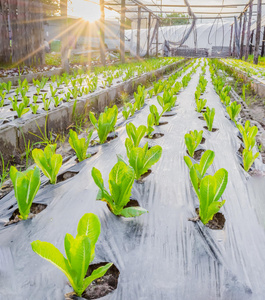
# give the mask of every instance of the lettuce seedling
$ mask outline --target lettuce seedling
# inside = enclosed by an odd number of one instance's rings
[[[52,144],[54,145],[47,145],[44,150],[44,151],[40,149],[34,149],[32,152],[32,156],[35,162],[40,169],[41,169],[45,176],[49,178],[51,184],[55,184],[57,179],[57,175],[61,167],[62,163],[62,155],[58,154],[55,153],[57,144]]]
[[[90,120],[95,128],[97,130],[100,142],[102,144],[107,140],[108,134],[114,130],[114,127],[117,121],[118,112],[118,108],[115,104],[112,108],[106,108],[104,112],[100,114],[99,119],[97,120],[92,112],[89,113]]]
[[[215,110],[214,108],[210,109],[208,106],[206,109],[206,111],[207,112],[203,113],[203,116],[207,124],[208,130],[211,131],[212,131],[213,122],[215,114]]]
[[[125,144],[130,165],[132,166],[135,172],[135,177],[138,181],[139,180],[141,176],[147,172],[151,167],[153,165],[158,162],[162,154],[162,147],[157,145],[152,147],[148,150],[148,143],[145,144],[143,148],[139,147],[134,147],[132,142],[131,140],[127,138],[125,142]]]
[[[69,143],[72,148],[74,149],[79,162],[80,162],[92,156],[90,155],[92,154],[87,154],[87,152],[92,134],[93,134],[93,130],[92,129],[88,135],[87,139],[83,138],[79,139],[77,134],[75,131],[71,130],[70,129],[69,135],[70,135],[69,139]]]
[[[134,106],[136,110],[139,110],[143,107],[145,99],[147,95],[147,91],[145,90],[145,86],[143,86],[139,85],[137,89],[137,94],[135,91],[134,94],[135,101]]]
[[[40,172],[39,168],[35,167],[34,170],[27,170],[23,172],[19,172],[14,166],[11,166],[10,171],[10,177],[13,183],[15,196],[17,200],[18,204],[19,212],[21,219],[26,220],[28,217],[32,203],[39,189],[41,181],[40,180]]]
[[[18,113],[17,114],[18,118],[21,118],[21,116],[28,112],[31,109],[29,108],[25,108],[25,104],[23,102],[18,105],[16,105],[18,104],[14,102],[12,103],[13,109],[14,110]]]
[[[197,130],[193,130],[195,131],[190,131],[190,133],[185,134],[185,143],[186,145],[190,156],[193,157],[196,149],[199,145],[201,143],[203,132],[202,130],[198,132]]]
[[[167,91],[166,90],[163,94],[163,96],[157,96],[157,100],[159,104],[162,108],[162,109],[166,111],[170,111],[173,106],[174,108],[177,98],[177,97],[172,95]]]
[[[152,138],[152,132],[154,131],[154,127],[153,127],[155,123],[155,119],[152,113],[151,112],[148,116],[147,121],[147,125],[146,134],[148,138]]]
[[[86,276],[89,265],[93,260],[95,255],[95,245],[100,234],[101,225],[97,216],[91,213],[84,215],[80,220],[78,226],[76,239],[69,233],[65,234],[64,244],[66,259],[63,255],[52,243],[44,242],[38,240],[31,243],[32,250],[40,256],[50,262],[58,268],[65,274],[73,288],[77,296],[81,296],[88,286],[95,280],[103,276],[112,265],[112,263],[109,263],[93,271],[91,275],[87,277]]]
[[[237,102],[233,102],[229,105],[231,106],[227,106],[226,109],[228,113],[231,120],[236,123],[236,120],[235,120],[239,113],[240,113],[241,109],[241,105],[236,103]]]
[[[250,127],[250,122],[248,119],[245,123],[245,127],[244,127],[240,124],[237,125],[237,126],[239,130],[242,135],[245,149],[246,149],[249,151],[253,148],[256,142],[255,138],[258,132],[258,128],[255,126]]]
[[[135,147],[138,147],[141,140],[144,136],[147,130],[146,126],[142,125],[140,125],[137,129],[133,123],[130,123],[126,125],[126,131],[128,136],[133,143]]]
[[[254,156],[251,148],[251,150],[244,149],[242,154],[243,158],[243,161],[244,169],[247,173],[248,172],[254,162],[259,155],[259,152],[257,152]]]
[[[224,204],[225,200],[220,202],[218,201],[221,197],[226,187],[228,180],[228,173],[225,169],[221,169],[216,172],[214,176],[208,175],[203,178],[200,183],[200,187],[198,188],[199,184],[198,183],[199,181],[196,169],[194,165],[190,170],[190,176],[192,184],[197,195],[199,199],[200,204],[199,213],[200,218],[203,224],[207,224],[220,209]]]
[[[207,100],[205,99],[196,99],[196,111],[200,113],[205,106],[207,102]]]
[[[193,164],[189,156],[184,156],[184,160],[189,169],[190,169],[193,167],[194,167],[197,173],[198,181],[197,180],[198,186],[198,190],[200,186],[200,183],[209,167],[212,165],[215,155],[215,154],[213,151],[209,150],[207,150],[202,156],[199,164]]]
[[[153,89],[154,95],[157,95],[163,91],[165,84],[166,83],[163,83],[160,79],[158,82],[154,83]]]
[[[134,169],[123,161],[119,160],[114,166],[111,171],[109,175],[109,186],[110,194],[105,188],[101,173],[101,172],[93,166],[92,172],[92,176],[96,184],[100,189],[97,196],[97,200],[105,201],[108,205],[113,214],[122,216],[127,217],[135,217],[147,212],[146,210],[140,207],[132,207],[124,208],[130,200],[132,186],[134,181],[135,175]]]
[[[171,104],[169,103],[165,105],[161,113],[162,114],[159,114],[156,106],[155,105],[151,105],[149,109],[150,109],[151,114],[153,114],[155,122],[155,125],[158,126],[159,126],[159,123],[161,118],[165,111],[167,111],[169,108],[170,110]]]
[[[39,105],[35,104],[30,104],[30,107],[33,114],[36,114],[39,107]]]
[[[132,103],[126,103],[123,108],[123,109],[122,113],[125,119],[126,120],[127,120],[129,116],[133,116],[135,112],[135,108]]]

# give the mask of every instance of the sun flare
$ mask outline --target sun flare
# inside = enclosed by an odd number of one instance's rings
[[[72,9],[71,14],[72,14],[77,17],[79,17],[85,20],[86,21],[92,22],[97,21],[100,17],[100,10],[99,5],[93,4],[95,3],[90,3],[84,0],[73,0],[72,5]]]

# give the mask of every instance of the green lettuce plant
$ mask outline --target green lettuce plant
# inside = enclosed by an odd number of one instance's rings
[[[245,149],[246,149],[249,151],[253,148],[256,142],[255,138],[258,132],[258,128],[255,126],[250,127],[250,122],[251,121],[247,120],[244,127],[240,124],[237,124],[237,126],[239,130],[242,135],[243,140]]]
[[[89,265],[93,260],[95,255],[95,245],[100,234],[101,225],[97,216],[91,213],[90,214],[86,214],[80,219],[77,230],[77,235],[75,238],[70,234],[65,234],[64,244],[66,259],[63,255],[53,244],[37,240],[31,243],[32,250],[40,256],[50,262],[58,268],[65,274],[73,288],[77,296],[81,296],[88,286],[95,280],[103,276],[112,265],[112,263],[109,263],[93,271],[91,275],[87,277],[86,276]]]
[[[188,150],[189,155],[192,157],[194,156],[194,153],[197,147],[198,147],[202,140],[203,131],[202,130],[198,132],[199,131],[195,130],[193,131],[188,132],[190,133],[185,134],[185,143]]]
[[[163,83],[160,79],[158,82],[154,83],[153,90],[154,95],[157,95],[163,91],[165,83]]]
[[[97,120],[92,112],[89,113],[90,120],[95,128],[97,130],[100,142],[102,144],[107,140],[108,134],[114,130],[114,127],[117,121],[118,112],[118,108],[115,104],[112,108],[106,108],[104,112],[100,114],[99,119]]]
[[[169,103],[165,105],[161,113],[159,114],[156,106],[154,105],[152,105],[148,108],[150,109],[150,113],[153,114],[154,119],[155,121],[155,125],[158,126],[159,126],[160,120],[162,116],[165,112],[165,110],[166,112],[169,108],[170,110],[171,104]]]
[[[248,172],[254,162],[259,155],[259,152],[257,152],[254,156],[252,150],[251,148],[251,150],[245,149],[244,148],[242,155],[243,157],[243,161],[244,169],[247,173]]]
[[[126,125],[126,131],[128,136],[133,143],[135,147],[138,147],[141,140],[144,136],[147,130],[146,126],[142,125],[140,125],[137,129],[133,123],[130,123]]]
[[[30,107],[33,114],[36,114],[39,107],[39,105],[35,104],[30,104]]]
[[[55,153],[57,145],[55,144],[50,144],[45,147],[44,151],[40,149],[34,149],[32,152],[32,156],[35,162],[40,169],[41,169],[45,176],[49,178],[51,184],[55,184],[57,179],[57,175],[61,167],[62,163],[62,156],[59,154]]]
[[[133,116],[135,112],[135,108],[132,103],[125,103],[125,105],[124,105],[122,113],[125,119],[126,120],[127,120],[129,116]]]
[[[162,107],[163,111],[170,111],[173,106],[174,108],[177,98],[177,97],[172,95],[167,91],[166,90],[163,94],[163,96],[157,96],[157,100],[160,106]]]
[[[31,108],[26,108],[23,102],[21,102],[18,106],[17,103],[13,102],[12,107],[13,105],[13,111],[14,109],[17,113],[17,117],[20,118],[21,118],[21,116],[27,113],[30,109]]]
[[[184,160],[189,169],[190,169],[193,167],[194,167],[196,172],[197,172],[197,187],[199,190],[201,181],[205,175],[208,169],[212,164],[215,156],[215,154],[213,151],[209,150],[208,150],[204,152],[199,163],[193,164],[189,156],[184,156]]]
[[[71,130],[69,132],[70,137],[69,138],[69,142],[70,146],[74,149],[79,162],[80,162],[92,156],[90,155],[92,154],[87,154],[87,152],[91,138],[92,134],[93,134],[93,130],[92,129],[88,135],[87,139],[83,138],[81,138],[79,139],[77,134],[75,131]]]
[[[205,99],[196,99],[196,111],[200,113],[205,106],[207,102],[207,100]]]
[[[34,170],[27,170],[23,172],[19,172],[14,166],[11,166],[10,171],[10,177],[13,183],[15,196],[17,200],[19,210],[20,218],[26,220],[30,212],[30,209],[34,199],[39,189],[41,181],[40,180],[40,172],[39,168],[35,167]]]
[[[143,86],[139,85],[137,88],[137,92],[138,93],[134,92],[134,97],[135,101],[134,106],[136,110],[140,110],[143,107],[145,99],[147,95],[147,90],[145,90],[145,86]]]
[[[161,157],[162,153],[162,147],[157,145],[152,147],[148,150],[148,143],[145,144],[143,148],[139,147],[134,147],[132,142],[131,140],[127,138],[125,142],[125,144],[127,152],[127,156],[129,160],[129,163],[133,168],[135,172],[135,177],[138,181],[139,180],[141,176],[147,172],[151,167],[153,165],[158,162],[158,161]]]
[[[155,123],[155,119],[152,113],[151,113],[148,115],[147,122],[146,134],[148,138],[152,138],[152,132],[154,131],[154,127],[153,127]]]
[[[233,102],[229,105],[231,106],[227,106],[226,109],[228,113],[231,120],[236,123],[236,118],[240,112],[241,110],[241,105],[236,103],[237,102]]]
[[[215,110],[214,108],[210,109],[209,107],[206,107],[206,111],[207,112],[203,113],[203,116],[207,124],[208,130],[211,131],[212,131],[213,122],[215,114]]]
[[[132,207],[124,208],[130,200],[132,186],[134,181],[135,175],[134,169],[123,161],[119,160],[114,166],[111,171],[109,175],[109,187],[110,193],[106,190],[100,171],[94,167],[92,170],[92,176],[96,184],[100,189],[97,196],[97,200],[105,201],[108,205],[113,214],[122,216],[127,217],[134,217],[139,216],[148,211],[140,207]]]
[[[201,220],[203,224],[207,224],[220,209],[224,204],[225,200],[220,202],[219,200],[224,192],[227,185],[228,179],[228,173],[225,169],[221,169],[216,172],[213,176],[209,175],[203,178],[200,183],[200,187],[198,188],[199,184],[198,183],[199,181],[196,169],[194,165],[190,170],[190,176],[192,184],[197,195],[198,196],[200,205],[199,210],[199,215]]]

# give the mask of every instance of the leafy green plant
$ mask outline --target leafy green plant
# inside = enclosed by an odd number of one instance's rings
[[[126,125],[126,131],[128,136],[133,143],[135,147],[138,147],[141,140],[144,136],[147,130],[146,126],[142,125],[140,125],[137,129],[133,123],[130,123]]]
[[[63,98],[58,98],[60,97],[56,96],[53,98],[54,105],[55,107],[59,107],[58,106],[63,100]]]
[[[163,111],[170,111],[173,106],[174,108],[177,98],[177,97],[172,95],[167,91],[166,90],[163,94],[163,96],[157,96],[157,100],[160,106],[162,107]]]
[[[160,120],[162,116],[165,112],[166,111],[171,107],[171,104],[169,103],[165,105],[161,113],[159,114],[156,106],[154,105],[152,105],[148,108],[150,109],[150,113],[153,115],[156,127],[157,126],[159,126]]]
[[[148,150],[148,143],[145,144],[143,148],[139,147],[135,147],[134,148],[133,143],[130,139],[126,138],[125,144],[129,161],[129,163],[133,168],[135,172],[135,177],[137,180],[151,168],[151,166],[158,162],[162,154],[162,147],[157,145],[152,147]]]
[[[244,169],[247,173],[248,172],[254,162],[259,155],[259,152],[257,152],[254,156],[252,150],[251,148],[251,150],[245,149],[244,148],[242,155],[243,157],[243,161]]]
[[[44,151],[40,149],[34,149],[32,152],[32,156],[35,162],[40,169],[41,169],[45,176],[49,178],[51,184],[55,184],[57,179],[57,175],[61,167],[62,163],[62,156],[59,154],[55,154],[57,145],[55,144],[50,144],[45,147]]]
[[[215,114],[215,110],[214,108],[210,109],[209,107],[206,107],[206,111],[207,112],[203,113],[203,116],[207,124],[208,130],[211,131],[212,131],[213,122]]]
[[[0,175],[0,189],[2,188],[5,181],[8,176],[9,172],[8,171],[9,161],[6,166],[5,164],[4,158],[3,156],[1,152],[0,151],[1,159],[1,165],[2,169]]]
[[[23,102],[22,103],[21,102],[18,106],[17,103],[13,103],[13,111],[14,109],[17,113],[17,117],[20,118],[31,109],[27,108],[25,108],[25,106]]]
[[[30,107],[33,114],[37,114],[37,111],[39,107],[39,105],[35,104],[30,104]]]
[[[93,134],[93,130],[92,129],[88,135],[87,139],[83,138],[79,139],[77,134],[75,131],[71,130],[70,129],[69,135],[70,135],[69,139],[69,143],[71,147],[75,150],[77,157],[80,162],[91,156],[91,154],[87,154],[87,149],[88,149],[92,134]]]
[[[145,86],[143,86],[139,85],[137,88],[137,92],[138,93],[134,92],[134,97],[135,101],[134,106],[136,110],[140,110],[143,107],[145,99],[147,95],[147,91],[145,90]]]
[[[220,209],[224,204],[226,200],[219,201],[227,185],[228,179],[228,173],[225,169],[221,169],[216,172],[213,176],[209,175],[203,178],[200,183],[200,188],[198,188],[198,181],[199,181],[196,169],[194,165],[190,170],[190,176],[192,184],[200,202],[199,213],[200,218],[203,224],[207,224]]]
[[[239,103],[237,106],[237,104],[235,101],[231,103],[230,106],[227,106],[226,109],[228,113],[231,120],[236,123],[236,118],[240,112],[241,110],[241,106]]]
[[[154,83],[153,90],[154,95],[157,95],[163,91],[165,83],[163,83],[160,79],[158,82]]]
[[[106,107],[105,112],[101,113],[98,120],[95,119],[94,113],[90,112],[89,114],[90,120],[96,129],[97,130],[100,142],[102,145],[107,139],[107,137],[110,132],[114,130],[114,127],[117,121],[118,112],[118,108],[115,104],[112,108],[107,108]]]
[[[112,265],[112,263],[109,263],[93,271],[90,276],[86,277],[86,275],[89,265],[93,261],[95,254],[95,245],[100,234],[101,226],[100,222],[97,216],[91,213],[89,214],[85,214],[80,220],[78,225],[76,238],[67,233],[63,242],[67,259],[63,255],[52,243],[44,242],[38,240],[31,243],[32,250],[40,256],[50,262],[58,268],[65,274],[73,288],[77,296],[81,296],[87,287],[95,280],[103,276]]]
[[[203,132],[202,130],[198,132],[199,131],[195,130],[193,131],[188,132],[190,133],[185,134],[185,143],[186,145],[190,156],[193,157],[196,149],[199,145],[201,143]]]
[[[208,150],[204,152],[199,163],[193,164],[190,157],[186,156],[184,156],[184,160],[189,169],[189,170],[193,167],[194,167],[197,173],[197,187],[199,190],[201,181],[205,175],[208,169],[212,164],[215,156],[215,154],[213,151],[209,150]]]
[[[140,207],[132,207],[124,208],[130,200],[131,192],[135,176],[135,173],[133,168],[124,162],[120,160],[114,166],[111,171],[109,175],[109,187],[110,193],[106,190],[100,171],[94,167],[92,170],[92,176],[96,184],[100,189],[96,199],[98,200],[106,201],[110,209],[115,215],[120,215],[126,217],[135,217],[147,212],[146,210]]]
[[[57,92],[56,88],[55,90],[54,88],[50,83],[50,89],[51,97],[53,97],[54,98]]]
[[[10,177],[13,183],[15,196],[17,200],[20,216],[25,221],[28,217],[32,203],[39,189],[41,181],[40,180],[40,172],[39,168],[35,167],[34,170],[27,170],[24,172],[20,172],[13,166],[11,166],[10,171]]]
[[[153,114],[151,113],[148,115],[147,122],[146,134],[148,138],[152,138],[152,132],[154,131],[155,119]]]
[[[207,100],[205,99],[196,99],[196,111],[200,113],[205,106],[207,102]]]
[[[241,124],[237,124],[237,126],[239,130],[242,135],[243,140],[245,149],[246,149],[249,151],[253,148],[256,142],[255,138],[258,132],[258,128],[255,126],[250,127],[250,122],[248,119],[245,123],[245,127],[244,128]]]

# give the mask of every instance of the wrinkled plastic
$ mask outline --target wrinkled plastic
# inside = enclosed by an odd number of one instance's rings
[[[206,122],[197,118],[201,115],[195,111],[194,93],[199,79],[200,67],[186,89],[180,92],[177,99],[176,116],[162,117],[161,122],[168,121],[167,125],[156,127],[155,132],[160,132],[165,134],[162,138],[154,140],[144,138],[141,145],[148,140],[150,145],[160,144],[163,148],[162,159],[152,167],[152,173],[141,183],[135,183],[132,190],[132,198],[138,200],[140,206],[145,208],[150,212],[134,219],[126,219],[114,216],[103,202],[95,201],[98,190],[91,176],[91,170],[94,166],[100,170],[106,185],[110,170],[117,161],[116,154],[126,155],[124,143],[126,136],[125,123],[132,121],[135,125],[146,124],[150,104],[155,104],[155,97],[147,101],[148,105],[125,122],[120,115],[118,137],[109,143],[91,148],[91,151],[98,150],[96,155],[76,165],[73,157],[62,167],[80,171],[75,177],[54,186],[43,184],[34,202],[47,203],[48,207],[33,219],[0,229],[0,299],[28,299],[63,300],[65,293],[72,291],[64,274],[51,264],[34,253],[31,249],[30,243],[38,239],[52,243],[64,253],[63,243],[65,232],[75,235],[79,219],[86,213],[91,212],[97,214],[101,221],[101,233],[96,248],[95,262],[105,261],[112,262],[118,267],[120,274],[118,288],[102,299],[129,300],[155,300],[182,299],[213,300],[217,299],[230,300],[264,299],[265,283],[265,178],[251,178],[240,165],[240,160],[236,153],[241,141],[237,138],[238,130],[225,116],[226,112],[214,90],[207,70],[208,83],[204,97],[208,99],[207,105],[216,109],[213,127],[220,129],[213,133],[204,130],[205,143],[200,147],[215,151],[214,164],[208,169],[208,174],[212,174],[220,168],[228,169],[229,182],[222,198],[227,200],[221,211],[225,216],[226,222],[223,230],[215,231],[206,227],[200,222],[189,222],[188,218],[194,217],[198,201],[190,183],[188,169],[183,159],[186,152],[184,134],[191,130],[202,130]],[[16,202],[12,192],[0,201],[1,223],[7,221],[16,207],[7,209]],[[258,159],[254,167],[264,171],[264,165]]]

